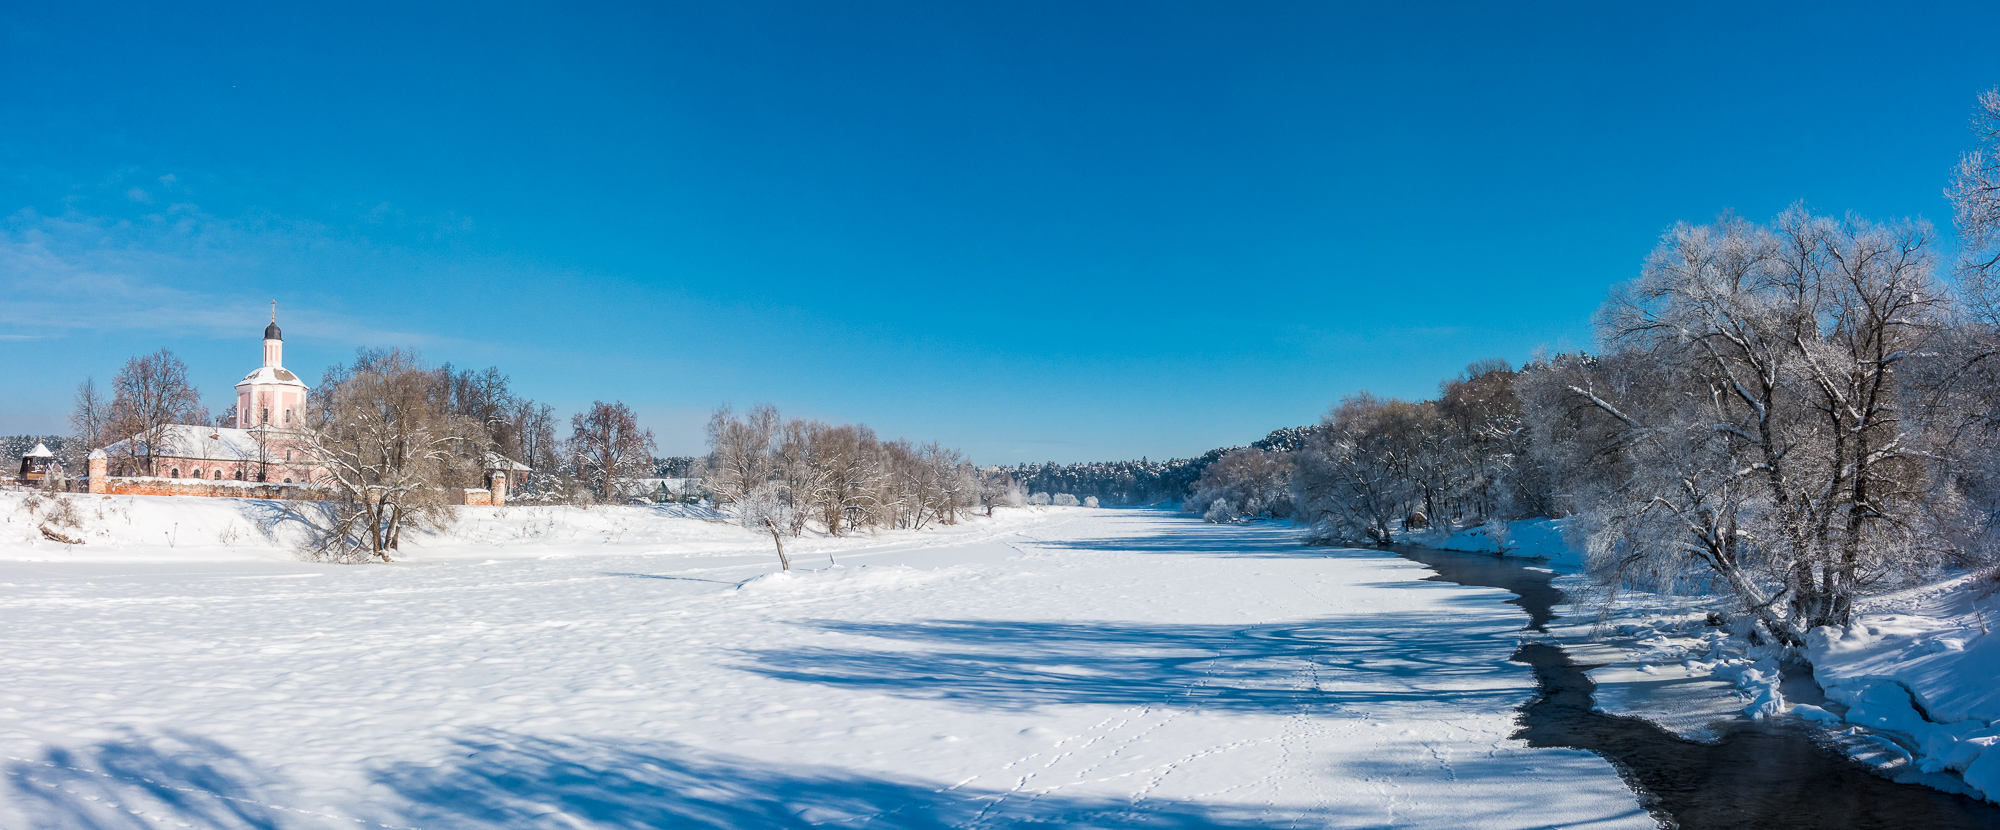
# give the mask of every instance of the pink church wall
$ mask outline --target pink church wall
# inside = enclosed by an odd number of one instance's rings
[[[275,393],[266,387],[250,387],[237,394],[237,427],[245,429],[267,423],[264,418],[268,408],[269,425],[293,429],[302,423],[304,408],[304,394],[288,387],[281,387]]]

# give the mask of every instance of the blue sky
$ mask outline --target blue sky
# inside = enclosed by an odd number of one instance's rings
[[[435,362],[502,367],[520,391],[569,413],[597,398],[638,408],[666,454],[702,452],[700,424],[717,403],[756,404],[962,447],[982,463],[1185,456],[1313,420],[1353,390],[1419,398],[1471,360],[1589,344],[1591,313],[1610,286],[1632,276],[1662,229],[1729,210],[1762,220],[1801,198],[1818,211],[1950,221],[1942,194],[1979,90],[2000,84],[2000,6],[1594,4],[732,3],[386,5],[329,11],[275,4],[10,4],[0,28],[0,433],[59,430],[75,383],[163,345],[183,355],[216,410],[255,362],[267,301],[279,300],[290,366],[311,378],[361,345],[413,345]]]

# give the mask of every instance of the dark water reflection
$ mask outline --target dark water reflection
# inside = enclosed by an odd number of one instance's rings
[[[1511,659],[1534,667],[1539,686],[1539,695],[1521,708],[1517,736],[1533,746],[1575,748],[1590,751],[1610,761],[1663,826],[1693,830],[1737,828],[2000,828],[2000,808],[1968,797],[1890,781],[1817,739],[1812,729],[1793,718],[1731,724],[1714,744],[1685,740],[1646,720],[1591,711],[1595,685],[1584,673],[1595,666],[1575,664],[1558,646],[1527,642]],[[1510,590],[1530,616],[1529,630],[1544,631],[1562,597],[1548,573],[1529,569],[1522,562],[1483,555],[1398,547],[1396,552],[1437,572],[1431,580]]]

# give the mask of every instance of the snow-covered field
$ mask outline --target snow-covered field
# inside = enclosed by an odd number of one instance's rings
[[[1300,548],[1284,525],[1209,525],[1155,511],[1044,508],[925,531],[794,544],[801,571],[779,576],[766,539],[726,525],[657,508],[473,509],[448,533],[416,540],[398,565],[304,565],[264,533],[257,502],[122,497],[84,506],[85,545],[45,542],[12,496],[0,497],[0,625],[0,827],[998,827],[1036,823],[1102,827],[1397,826],[1470,827],[1653,827],[1607,762],[1581,751],[1529,748],[1512,738],[1516,707],[1533,695],[1531,670],[1509,661],[1526,616],[1500,592],[1420,580],[1428,571],[1387,553]]]

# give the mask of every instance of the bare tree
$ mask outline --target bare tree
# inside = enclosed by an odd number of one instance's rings
[[[478,372],[471,370],[455,370],[449,363],[435,370],[450,414],[479,424],[487,439],[479,451],[493,450],[518,461],[521,455],[521,436],[517,434],[514,415],[518,407],[527,402],[518,401],[511,390],[509,378],[493,366]]]
[[[773,440],[779,427],[777,411],[769,406],[758,407],[739,420],[728,406],[722,406],[712,414],[707,430],[710,453],[707,464],[710,478],[707,484],[720,504],[739,504],[750,492],[773,477]]]
[[[530,401],[518,401],[509,417],[512,423],[511,432],[517,438],[515,449],[519,454],[516,460],[539,472],[552,472],[561,465],[559,443],[555,433],[555,416],[551,406]]]
[[[477,477],[459,446],[480,440],[479,424],[450,415],[432,374],[413,353],[396,350],[362,350],[353,365],[331,367],[314,394],[301,440],[311,463],[321,471],[315,483],[329,498],[300,506],[318,530],[310,552],[317,558],[345,561],[370,558],[389,561],[389,552],[398,549],[402,530],[411,525],[440,527],[453,517],[444,500],[445,488]]]
[[[816,466],[814,459],[814,441],[827,426],[823,422],[792,419],[780,422],[775,409],[764,407],[751,413],[751,420],[760,424],[752,434],[761,434],[764,422],[774,426],[763,462],[767,475],[776,488],[775,493],[790,508],[785,514],[789,521],[788,531],[795,536],[804,532],[807,522],[815,516],[810,504],[813,494],[819,491],[825,471]]]
[[[1418,405],[1392,399],[1379,399],[1365,392],[1346,398],[1321,421],[1326,428],[1311,435],[1296,454],[1292,496],[1296,518],[1312,527],[1308,537],[1316,541],[1390,543],[1393,531],[1418,500],[1410,471],[1410,460],[1421,437],[1415,425],[1421,416]]]
[[[874,524],[880,517],[883,458],[874,432],[865,426],[847,425],[829,427],[823,426],[811,434],[808,463],[816,486],[805,496],[827,533],[839,536],[849,525]]]
[[[104,440],[111,414],[109,404],[98,391],[92,379],[87,377],[77,388],[69,420],[73,435],[85,452],[104,446],[108,442]]]
[[[652,432],[639,427],[634,413],[622,402],[607,403],[597,400],[587,412],[576,414],[572,420],[572,435],[569,442],[579,476],[593,485],[601,500],[609,502],[625,494],[633,480],[649,476],[652,470],[651,460],[655,447]]]
[[[200,402],[199,391],[188,378],[187,367],[169,350],[164,348],[152,354],[131,358],[113,379],[114,396],[109,409],[106,438],[113,442],[133,438],[124,444],[125,465],[130,473],[135,466],[139,475],[155,475],[155,458],[187,450],[174,444],[179,440],[176,432],[165,427],[176,424],[199,424],[207,421],[207,414]]]
[[[737,505],[741,517],[754,493],[757,519],[776,521],[784,534],[799,535],[816,522],[825,533],[837,535],[861,528],[921,529],[932,523],[953,523],[982,496],[980,474],[957,451],[932,443],[919,445],[908,440],[882,441],[865,425],[830,425],[814,420],[782,419],[775,409],[764,405],[739,418],[727,407],[716,409],[709,423],[708,485],[720,503]]]

